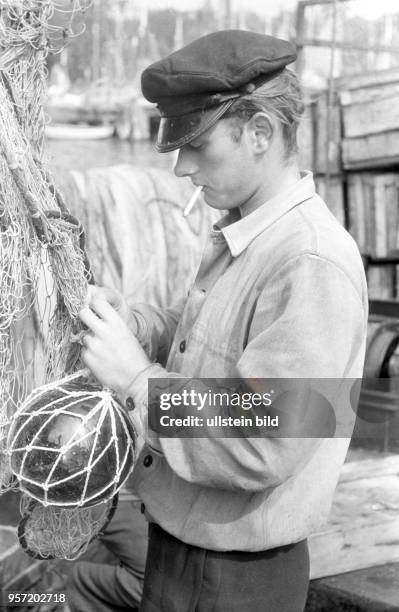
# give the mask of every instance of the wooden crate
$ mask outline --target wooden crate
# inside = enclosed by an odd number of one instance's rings
[[[345,114],[346,108],[355,105],[369,104],[377,102],[392,96],[395,96],[399,95],[399,78],[396,82],[392,82],[375,85],[373,84],[369,86],[346,90],[341,90],[338,94],[341,106],[344,110],[343,115]],[[344,135],[350,135],[344,132]]]
[[[384,257],[398,253],[399,247],[399,173],[378,173],[365,172],[361,173],[351,173],[348,177],[348,208],[349,230],[357,242],[361,253],[371,255],[375,257]]]
[[[389,85],[393,83],[399,82],[399,68],[391,68],[385,70],[371,71],[348,75],[336,78],[334,82],[335,89],[341,91],[352,91],[356,89],[375,87],[383,85]]]
[[[342,161],[344,169],[386,168],[390,166],[399,164],[399,130],[396,129],[389,132],[368,135],[355,138],[345,138],[342,142]]]
[[[383,87],[379,90],[375,88],[359,90],[350,94],[350,98],[352,103],[343,107],[343,134],[345,138],[352,138],[395,130],[399,124],[399,83]],[[348,95],[342,99],[348,102]]]
[[[300,168],[303,170],[313,170],[314,166],[314,106],[310,103],[306,103],[304,114],[302,117],[298,129],[297,137],[298,147],[298,155]]]
[[[397,283],[395,265],[375,266],[372,265],[368,267],[367,272],[368,296],[370,300],[387,300],[396,299],[398,295],[396,285]]]
[[[326,177],[318,175],[320,176],[315,176],[316,191],[323,199],[331,211],[336,217],[342,225],[345,225],[345,215],[344,196],[343,181],[341,176],[329,177],[328,181]]]
[[[323,93],[314,104],[314,127],[315,131],[314,170],[315,173],[339,173],[341,169],[341,130],[340,107],[336,97],[331,109],[330,120],[330,128],[328,131],[328,98],[327,93]]]
[[[338,486],[336,490],[329,520],[324,529],[310,537],[309,543],[311,566],[311,578],[319,578],[382,564],[399,561],[399,455],[347,463],[343,467]]]

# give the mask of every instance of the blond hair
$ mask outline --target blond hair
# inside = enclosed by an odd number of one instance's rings
[[[297,128],[304,110],[304,106],[302,89],[298,79],[294,72],[286,68],[278,76],[259,87],[252,93],[237,99],[221,119],[239,119],[239,127],[257,113],[263,112],[273,117],[281,124],[285,150],[287,157],[297,153]]]

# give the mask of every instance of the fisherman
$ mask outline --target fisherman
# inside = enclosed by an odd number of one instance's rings
[[[226,213],[212,230],[189,295],[175,307],[164,311],[141,303],[130,308],[118,293],[100,287],[90,291],[88,304],[79,315],[90,331],[84,336],[83,360],[98,380],[118,394],[145,443],[132,477],[149,519],[149,546],[141,607],[142,612],[237,611],[299,612],[305,607],[309,576],[307,537],[326,519],[350,437],[216,437],[209,428],[193,438],[162,436],[154,425],[148,402],[148,383],[153,379],[236,379],[254,381],[273,379],[357,379],[362,377],[367,321],[367,295],[364,271],[356,244],[315,192],[312,174],[298,168],[296,132],[303,109],[302,91],[294,73],[287,66],[296,60],[295,48],[287,41],[252,32],[228,30],[206,35],[148,67],[142,75],[142,92],[148,100],[157,104],[161,117],[156,147],[161,152],[179,150],[174,173],[201,187],[206,205]],[[187,414],[187,407],[175,405],[170,415],[178,418]],[[295,417],[297,407],[294,401],[288,407]]]

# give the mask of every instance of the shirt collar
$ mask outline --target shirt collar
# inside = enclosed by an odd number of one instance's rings
[[[259,207],[247,216],[238,218],[239,213],[238,209],[234,209],[217,222],[214,226],[214,230],[222,233],[228,245],[233,257],[240,255],[256,237],[294,207],[315,195],[315,187],[313,179],[313,174],[310,172],[305,172],[301,173],[301,179],[289,188],[278,194]]]

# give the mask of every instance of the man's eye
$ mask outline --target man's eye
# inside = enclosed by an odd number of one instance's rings
[[[198,150],[200,149],[204,146],[200,143],[201,144],[196,144],[190,143],[189,145],[191,149]]]

